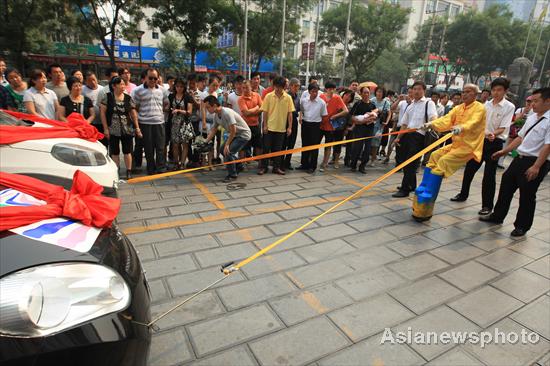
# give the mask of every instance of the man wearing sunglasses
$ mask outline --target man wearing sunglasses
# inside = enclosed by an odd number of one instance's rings
[[[142,88],[136,88],[134,91],[134,100],[138,113],[138,118],[143,137],[143,143],[147,165],[147,171],[148,175],[166,172],[166,163],[164,151],[165,141],[164,111],[168,104],[168,100],[165,96],[163,89],[158,86],[159,75],[157,69],[149,68]]]

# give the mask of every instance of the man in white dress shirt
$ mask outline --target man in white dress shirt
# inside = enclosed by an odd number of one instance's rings
[[[476,173],[484,161],[485,163],[482,185],[482,207],[478,214],[482,215],[486,215],[490,214],[493,208],[494,198],[496,186],[496,173],[498,161],[493,160],[491,157],[494,153],[502,149],[508,135],[510,125],[514,114],[515,106],[510,102],[504,98],[508,90],[510,84],[509,80],[502,78],[496,78],[491,84],[491,90],[492,100],[485,102],[486,116],[486,125],[482,159],[479,163],[473,159],[468,162],[465,169],[460,193],[450,200],[458,203],[464,201],[468,198],[471,184]]]
[[[550,169],[550,88],[541,88],[533,92],[533,110],[535,114],[529,116],[525,124],[519,132],[517,137],[505,148],[493,154],[495,160],[516,149],[518,154],[502,177],[498,198],[492,214],[478,217],[480,220],[499,224],[503,222],[508,212],[515,190],[520,189],[519,206],[514,224],[515,228],[510,235],[514,237],[521,237],[532,227],[536,206],[536,195],[538,188]]]

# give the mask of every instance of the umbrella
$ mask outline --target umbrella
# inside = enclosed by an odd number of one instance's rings
[[[368,81],[361,83],[359,86],[359,88],[366,87],[368,87],[372,93],[378,85],[374,82],[370,81]]]

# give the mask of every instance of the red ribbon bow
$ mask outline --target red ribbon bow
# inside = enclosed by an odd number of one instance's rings
[[[38,221],[62,216],[80,221],[85,225],[101,228],[110,227],[119,212],[121,203],[120,199],[102,196],[103,187],[96,183],[82,171],[77,170],[74,175],[71,191],[66,191],[63,187],[47,183],[37,179],[22,175],[0,172],[0,185],[11,188],[30,195],[37,199],[46,201],[46,205],[36,206],[10,206],[0,207],[0,231],[7,230],[30,224]]]
[[[17,118],[47,124],[53,127],[42,127],[12,126],[0,125],[0,145],[11,144],[23,141],[31,140],[55,138],[81,138],[93,142],[102,139],[104,136],[81,115],[73,112],[67,118],[67,122],[62,122],[48,119],[34,115],[4,110],[0,110]]]

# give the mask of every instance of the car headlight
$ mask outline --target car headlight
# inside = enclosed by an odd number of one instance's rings
[[[101,152],[82,146],[70,144],[57,144],[52,147],[51,153],[56,159],[64,163],[76,166],[99,166],[107,164],[107,161],[105,157]]]
[[[130,302],[130,290],[122,277],[111,269],[98,264],[80,263],[63,263],[39,266],[19,271],[0,279],[0,335],[8,335],[18,337],[38,337],[54,334],[95,318],[127,308]]]

